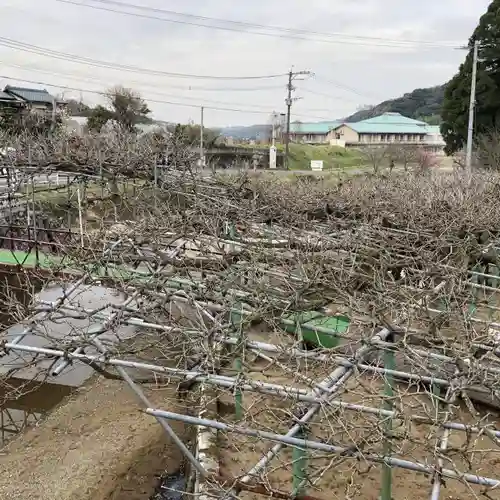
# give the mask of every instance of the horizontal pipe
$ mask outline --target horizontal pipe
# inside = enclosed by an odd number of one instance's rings
[[[151,408],[147,408],[146,413],[157,418],[163,418],[188,424],[212,428],[225,432],[233,432],[239,434],[280,443],[289,446],[321,451],[333,454],[339,454],[345,457],[374,463],[385,464],[391,467],[396,467],[423,473],[427,475],[432,475],[438,472],[442,477],[459,480],[492,488],[500,488],[500,480],[468,473],[463,473],[448,469],[442,469],[438,471],[435,467],[400,459],[374,454],[368,454],[356,449],[337,446],[315,441],[296,438],[274,433],[224,423],[212,420],[198,418]]]
[[[185,370],[146,363],[104,357],[99,355],[91,355],[83,353],[67,352],[60,350],[22,345],[12,345],[8,343],[4,346],[8,349],[54,357],[65,358],[78,361],[100,364],[104,366],[117,366],[148,371],[178,378],[186,378],[198,382],[205,382],[231,389],[237,387],[245,391],[263,393],[287,398],[291,396],[300,401],[311,403],[317,403],[352,411],[393,418],[405,418],[423,424],[435,425],[437,423],[425,417],[416,415],[412,416],[402,415],[395,411],[380,409],[333,400],[326,402],[324,398],[309,395],[309,390],[302,388],[298,388],[256,381],[243,383],[236,377],[209,374],[194,370]],[[445,422],[438,425],[444,428],[454,430],[468,432],[481,432],[480,428],[452,422]],[[500,431],[492,429],[491,433],[500,439]],[[323,391],[327,388],[319,387]]]

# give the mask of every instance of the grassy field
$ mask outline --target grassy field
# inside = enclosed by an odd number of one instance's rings
[[[325,170],[340,170],[363,166],[363,158],[357,151],[351,150],[337,146],[321,145],[299,144],[292,143],[290,146],[290,170],[309,170],[311,160],[323,160]],[[246,147],[258,149],[267,149],[267,146],[258,144],[252,145],[244,144],[237,147]],[[276,146],[279,152],[284,152],[284,145],[278,143]]]
[[[303,170],[310,169],[310,160],[323,160],[325,170],[339,170],[363,166],[363,161],[361,155],[356,151],[346,149],[338,146],[320,145],[296,144],[290,144],[290,169],[295,170]]]

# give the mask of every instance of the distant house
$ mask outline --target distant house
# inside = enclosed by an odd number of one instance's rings
[[[27,88],[7,85],[2,93],[10,96],[23,104],[27,108],[32,110],[47,111],[52,111],[53,106],[60,107],[65,103],[59,101],[46,90],[42,89]]]
[[[445,144],[438,127],[429,125],[425,122],[406,117],[398,113],[388,112],[375,117],[357,122],[348,122],[294,123],[291,129],[291,140],[295,142],[301,142],[313,144],[327,144],[345,147],[359,147],[396,145],[414,147],[419,146],[438,154],[443,153]]]
[[[290,124],[290,139],[292,142],[313,144],[325,144],[329,142],[328,135],[332,129],[342,124],[340,121],[332,121],[330,122],[308,123],[295,122]]]
[[[353,123],[343,123],[331,129],[328,135],[328,139],[331,144],[336,144],[345,146],[360,145],[386,145],[395,143],[400,144],[424,144],[428,131],[427,129],[428,125],[424,122],[405,117],[398,113],[385,113],[376,117]]]
[[[23,101],[15,96],[3,91],[0,91],[0,107],[3,108],[9,107],[10,108],[19,108],[23,107],[24,103]]]

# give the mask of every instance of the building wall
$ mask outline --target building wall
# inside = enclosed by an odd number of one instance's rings
[[[342,126],[330,131],[328,135],[328,139],[331,145],[340,145],[340,143],[348,144],[353,143],[357,143],[360,141],[359,134],[351,128],[343,124]]]
[[[378,144],[382,145],[403,144],[409,144],[413,145],[418,144],[423,144],[425,141],[425,134],[407,134],[389,133],[383,134],[367,133],[359,134],[359,144]]]
[[[327,134],[315,134],[307,133],[295,132],[290,134],[290,139],[292,142],[303,143],[324,144],[323,143],[328,143]]]

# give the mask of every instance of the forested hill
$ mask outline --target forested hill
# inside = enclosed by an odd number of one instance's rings
[[[363,109],[344,119],[345,121],[354,122],[374,117],[386,112],[397,112],[408,117],[425,121],[431,124],[440,124],[441,120],[440,114],[444,96],[445,85],[433,87],[417,89],[398,98],[385,101],[377,105]]]

